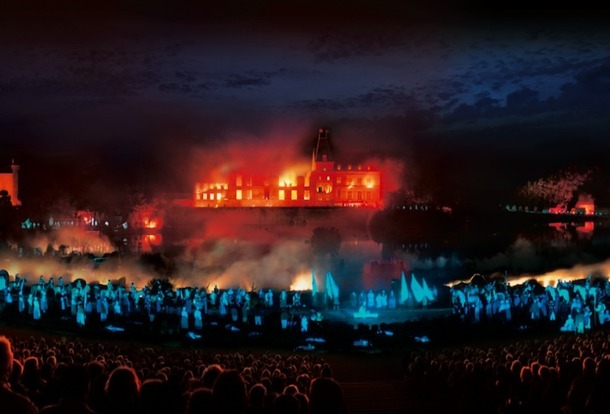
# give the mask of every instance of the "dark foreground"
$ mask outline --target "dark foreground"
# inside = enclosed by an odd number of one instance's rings
[[[603,327],[583,335],[560,334],[557,326],[549,323],[528,326],[491,323],[474,325],[461,322],[445,309],[430,310],[412,310],[407,314],[386,314],[376,319],[352,320],[349,313],[338,311],[324,312],[322,321],[305,333],[292,329],[270,328],[256,335],[245,332],[229,332],[222,326],[212,326],[200,338],[194,339],[182,332],[162,335],[144,331],[137,326],[119,332],[97,329],[78,329],[40,324],[3,316],[0,325],[0,334],[22,338],[35,337],[58,338],[86,343],[105,343],[118,346],[155,347],[175,355],[193,350],[213,354],[252,354],[305,355],[321,358],[330,365],[335,379],[342,385],[349,413],[386,413],[497,412],[504,413],[539,412],[559,413],[561,408],[570,404],[568,397],[572,382],[585,375],[585,358],[591,358],[594,365],[605,367],[604,361],[610,361],[610,349],[607,330]],[[554,385],[555,398],[553,403],[526,393],[545,380]],[[594,394],[596,382],[592,378],[589,393]],[[532,380],[523,379],[523,372],[532,374]],[[538,372],[551,372],[548,379]],[[476,387],[477,393],[463,387]]]

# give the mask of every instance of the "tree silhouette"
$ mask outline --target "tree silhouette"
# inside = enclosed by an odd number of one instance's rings
[[[527,200],[536,203],[540,203],[554,206],[558,205],[562,205],[566,207],[574,200],[578,192],[586,182],[590,179],[591,171],[580,172],[576,171],[562,171],[546,178],[541,178],[535,181],[528,182],[519,192]]]

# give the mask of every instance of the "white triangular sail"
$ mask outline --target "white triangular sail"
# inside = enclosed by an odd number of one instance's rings
[[[403,270],[401,277],[401,285],[399,297],[399,305],[405,305],[407,301],[409,298],[409,292],[404,272]]]
[[[318,287],[317,282],[315,276],[314,270],[312,268],[312,295],[316,295],[318,292]]]
[[[339,295],[339,290],[338,286],[334,280],[331,273],[327,272],[326,276],[325,289],[325,293],[327,298],[331,300],[333,300],[338,299]]]
[[[434,294],[430,289],[425,279],[426,278],[422,278],[422,290],[425,298],[426,297],[429,303],[435,300],[435,298]]]
[[[417,303],[421,303],[422,302],[424,297],[424,293],[422,287],[415,277],[415,276],[412,272],[411,279],[411,290],[413,294],[414,298]]]

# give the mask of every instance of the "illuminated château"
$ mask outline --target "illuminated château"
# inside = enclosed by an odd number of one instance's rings
[[[296,183],[277,177],[266,177],[263,172],[233,172],[229,174],[227,182],[217,183],[199,183],[195,184],[194,207],[359,207],[380,208],[382,203],[381,178],[380,171],[370,166],[336,164],[331,153],[329,130],[319,129],[317,143],[312,155],[311,170],[304,175],[296,176]]]

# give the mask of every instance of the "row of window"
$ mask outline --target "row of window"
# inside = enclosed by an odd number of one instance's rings
[[[336,194],[337,195],[336,200],[355,200],[359,201],[366,200],[370,201],[373,199],[373,195],[372,191],[356,191],[339,189]],[[252,189],[244,191],[240,189],[241,190],[236,190],[235,197],[236,200],[268,199],[272,198],[267,190],[262,194],[257,194],[259,197],[253,197]],[[197,200],[221,200],[225,199],[225,193],[221,192],[203,192],[197,194]],[[278,200],[299,200],[299,192],[296,190],[278,190]],[[310,200],[311,198],[310,190],[304,190],[302,200]],[[319,187],[317,193],[322,194],[331,194],[331,192],[323,191],[322,187]]]

